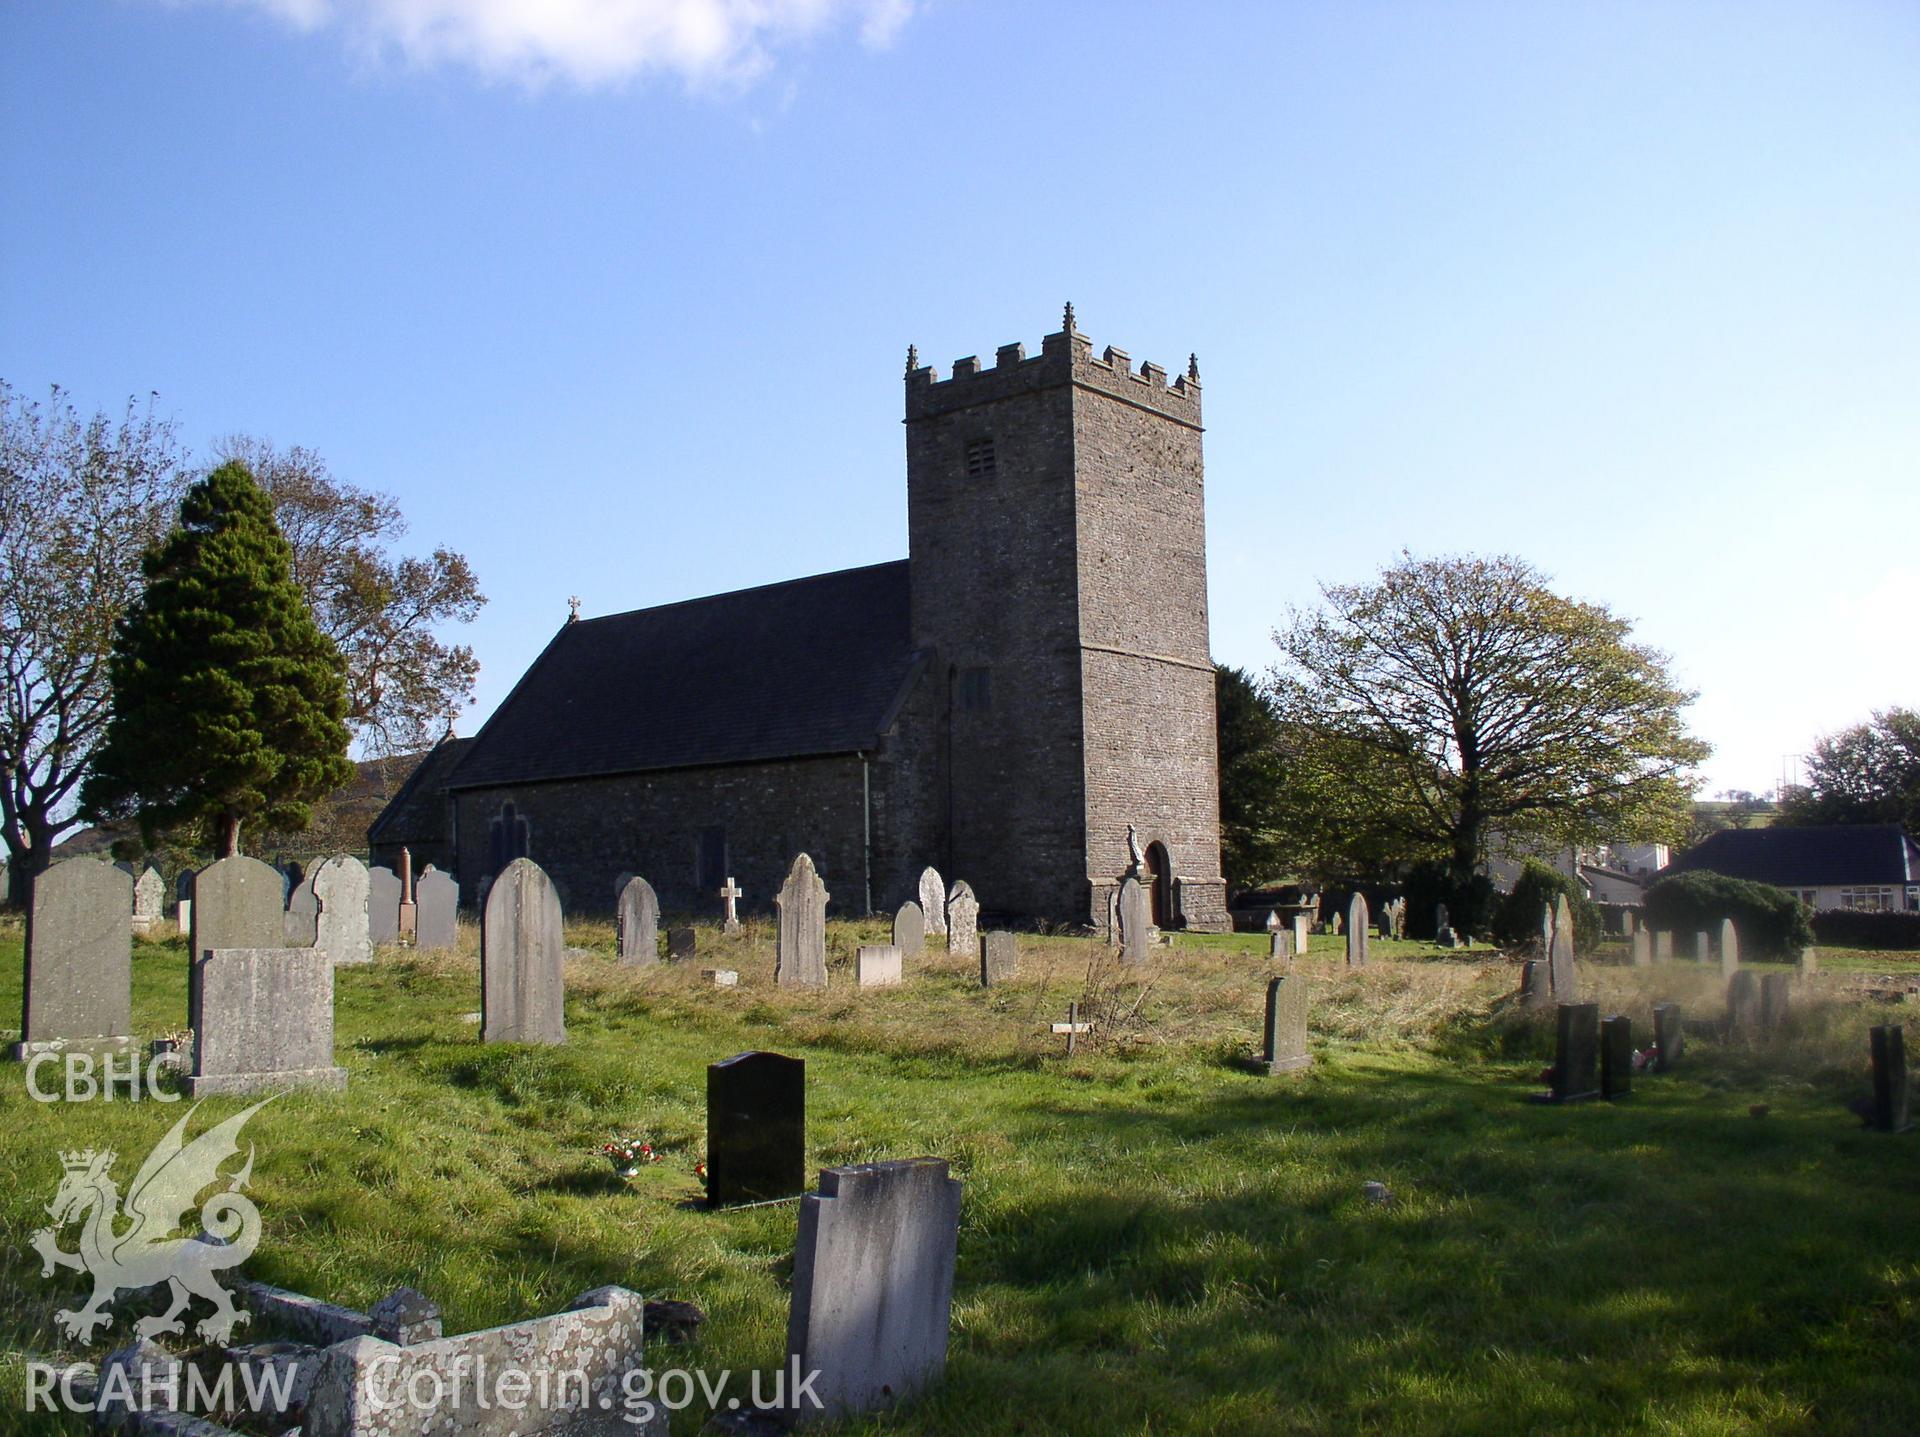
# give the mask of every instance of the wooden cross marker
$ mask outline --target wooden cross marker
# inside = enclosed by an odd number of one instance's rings
[[[1064,1035],[1066,1039],[1066,1052],[1070,1057],[1074,1052],[1078,1035],[1089,1034],[1093,1031],[1093,1024],[1079,1021],[1079,1006],[1077,1002],[1070,1002],[1067,1022],[1051,1024],[1051,1032],[1055,1035]]]
[[[723,932],[730,934],[738,933],[741,926],[737,917],[737,900],[743,895],[743,891],[737,885],[733,877],[729,876],[719,894],[724,902],[724,915]]]

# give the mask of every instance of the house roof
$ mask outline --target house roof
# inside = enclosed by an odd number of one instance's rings
[[[447,818],[444,796],[447,778],[474,740],[455,738],[450,733],[424,754],[412,756],[413,764],[405,780],[367,828],[368,845],[429,842],[445,838]]]
[[[1724,876],[1789,887],[1810,887],[1865,884],[1896,885],[1920,882],[1920,848],[1898,825],[1774,826],[1718,831],[1668,864],[1660,875],[1689,871],[1710,871]]]
[[[890,723],[920,660],[910,641],[908,562],[898,561],[565,624],[472,742],[446,786],[457,789],[841,753],[870,749]]]

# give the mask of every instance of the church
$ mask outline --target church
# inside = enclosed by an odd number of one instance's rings
[[[645,875],[668,913],[714,915],[729,876],[745,890],[744,909],[765,911],[796,853],[810,853],[840,915],[885,911],[914,896],[924,866],[968,882],[994,921],[1104,925],[1121,878],[1141,874],[1160,926],[1219,932],[1229,926],[1220,866],[1213,668],[1209,655],[1200,383],[1196,363],[1175,379],[1111,346],[1097,356],[1067,307],[1063,328],[1030,357],[1021,343],[1000,347],[991,366],[961,358],[944,381],[910,349],[904,385],[909,554],[907,559],[619,614],[567,621],[475,737],[441,746],[398,794],[368,835],[378,857],[408,843],[450,861],[468,904],[513,857],[530,856],[554,878],[570,910],[611,910],[620,874]]]

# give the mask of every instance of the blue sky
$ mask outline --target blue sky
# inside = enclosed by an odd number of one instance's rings
[[[1216,658],[1262,668],[1289,607],[1413,552],[1514,552],[1632,619],[1701,696],[1691,722],[1717,749],[1707,786],[1765,788],[1813,737],[1920,693],[1920,7],[1890,3],[1147,4],[852,0],[64,0],[0,14],[0,118],[9,159],[0,216],[0,375],[30,394],[58,381],[87,409],[155,391],[197,450],[234,431],[317,448],[342,478],[401,497],[419,549],[445,542],[470,557],[492,602],[466,634],[485,665],[472,733],[580,597],[590,615],[901,556],[906,552],[900,373],[909,341],[936,366],[1055,330],[1066,299],[1090,338],[1175,369],[1197,350],[1205,384],[1212,624]]]

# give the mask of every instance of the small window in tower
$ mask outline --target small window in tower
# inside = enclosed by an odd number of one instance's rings
[[[991,437],[974,440],[967,444],[965,453],[967,474],[970,479],[991,479],[996,476],[997,467],[994,443]]]
[[[957,686],[957,706],[963,712],[975,713],[988,711],[991,707],[990,671],[985,667],[972,667],[959,670]]]

